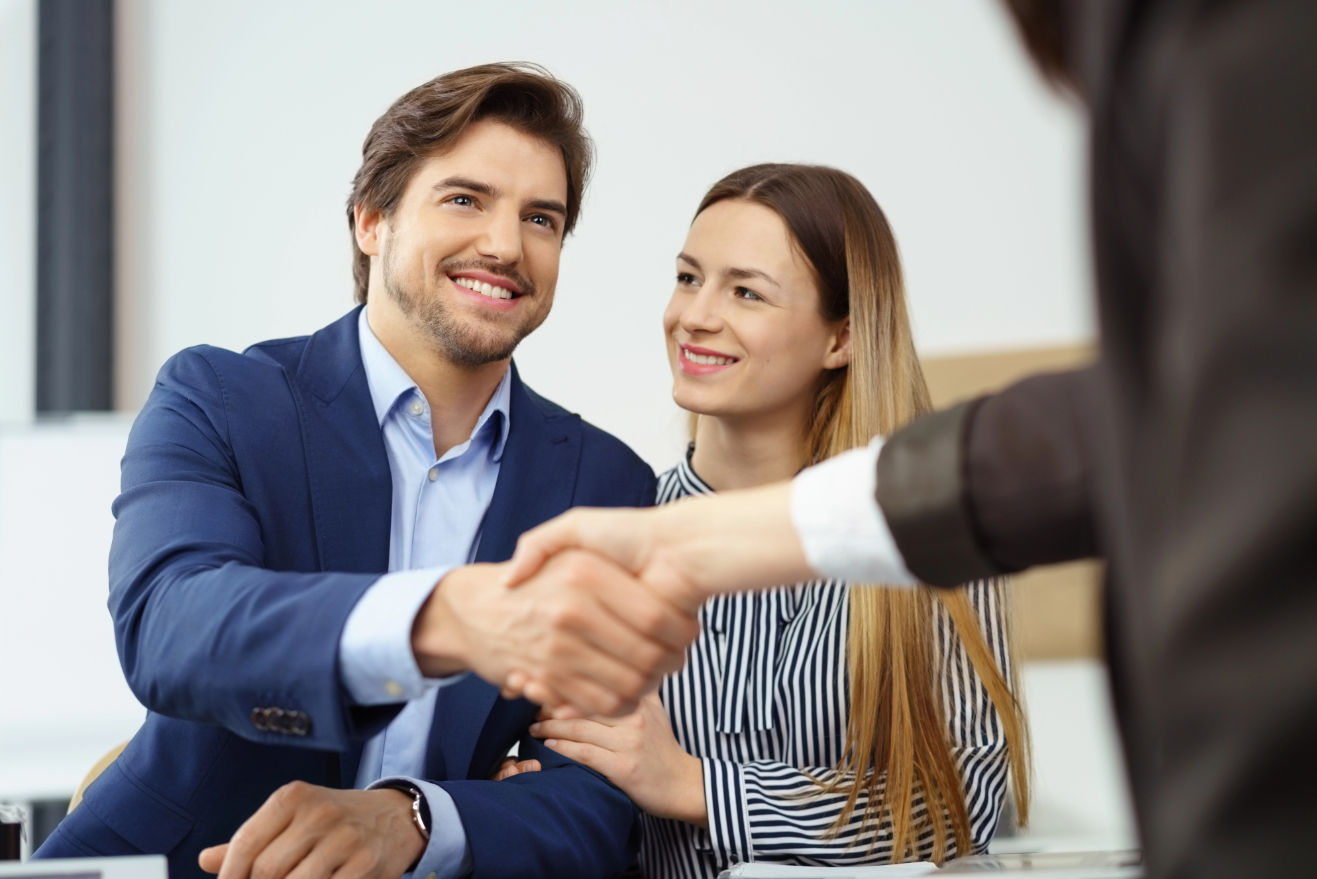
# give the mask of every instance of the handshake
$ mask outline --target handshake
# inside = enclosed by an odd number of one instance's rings
[[[669,673],[682,667],[685,649],[698,633],[697,612],[709,596],[797,581],[813,576],[790,521],[790,482],[760,488],[691,499],[653,509],[575,509],[522,535],[512,560],[498,565],[472,565],[454,570],[439,582],[413,623],[412,648],[422,673],[432,678],[469,670],[501,688],[505,697],[524,696],[563,717],[626,714]]]

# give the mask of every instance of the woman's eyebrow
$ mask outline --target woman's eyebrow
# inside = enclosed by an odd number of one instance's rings
[[[781,286],[772,276],[767,273],[757,269],[733,267],[726,270],[725,274],[730,278],[743,280],[754,278],[759,278],[767,281],[775,286]]]

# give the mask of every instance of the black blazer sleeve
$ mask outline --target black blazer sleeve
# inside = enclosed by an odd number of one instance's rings
[[[1043,564],[1087,557],[1095,553],[1089,450],[1083,420],[1090,408],[1095,368],[1032,377],[994,396],[985,397],[921,419],[888,439],[879,460],[878,499],[909,569],[927,583],[950,586]]]

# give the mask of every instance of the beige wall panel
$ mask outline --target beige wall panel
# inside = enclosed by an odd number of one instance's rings
[[[1077,563],[1036,568],[1015,577],[1016,631],[1022,660],[1100,656],[1101,650],[1100,605],[1101,564],[1093,562]],[[1092,345],[1073,346],[924,359],[923,366],[934,404],[939,408],[1001,389],[1019,379],[1035,373],[1076,368],[1091,362],[1096,354]]]

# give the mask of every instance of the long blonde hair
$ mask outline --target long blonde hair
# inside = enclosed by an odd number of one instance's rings
[[[940,863],[950,854],[949,823],[958,856],[969,852],[971,833],[963,784],[951,753],[936,674],[934,602],[941,602],[970,661],[996,708],[1006,737],[1017,817],[1021,825],[1027,822],[1029,797],[1029,740],[1024,710],[1008,682],[1016,679],[1013,657],[1006,670],[998,667],[964,589],[944,590],[921,586],[915,589],[852,588],[848,645],[851,705],[844,751],[835,781],[819,783],[827,793],[845,792],[848,802],[832,828],[834,834],[848,824],[861,794],[868,793],[862,820],[867,825],[891,821],[893,862],[914,855],[919,838],[930,829],[934,836],[933,859]],[[876,435],[887,435],[931,409],[929,393],[914,346],[905,300],[903,276],[895,238],[879,205],[857,178],[829,167],[767,163],[735,171],[710,188],[696,213],[727,199],[758,203],[775,211],[790,229],[793,242],[815,273],[823,318],[833,322],[850,316],[850,364],[824,375],[802,441],[802,467],[866,444]],[[916,816],[913,799],[921,792],[928,808]]]

